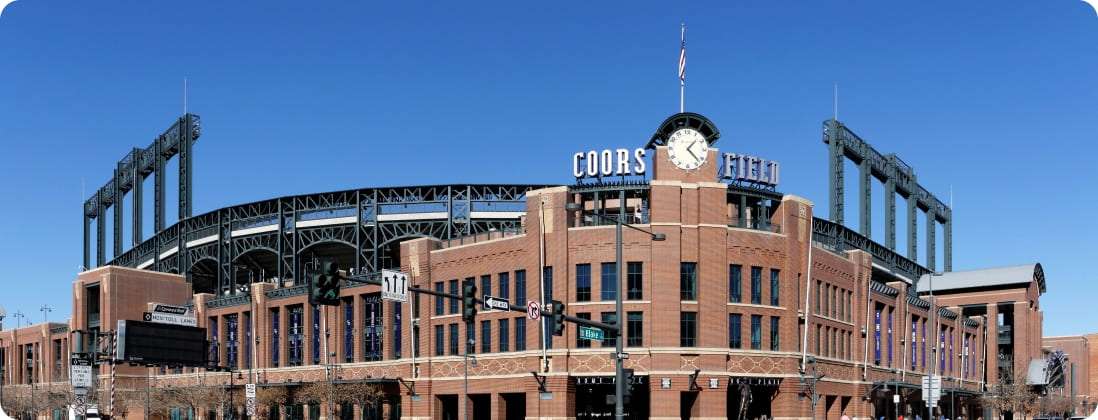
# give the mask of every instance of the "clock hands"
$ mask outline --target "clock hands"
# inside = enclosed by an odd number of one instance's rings
[[[692,151],[692,147],[697,143],[697,140],[694,140],[686,149],[688,153],[690,153],[694,158],[696,162],[700,162],[702,160]]]

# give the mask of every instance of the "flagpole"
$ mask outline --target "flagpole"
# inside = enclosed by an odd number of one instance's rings
[[[681,27],[682,34],[681,43],[679,68],[680,88],[680,113],[684,112],[684,97],[685,75],[685,61],[686,57],[685,46],[685,24],[683,23]]]

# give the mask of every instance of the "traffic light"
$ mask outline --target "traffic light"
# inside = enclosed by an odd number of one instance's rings
[[[462,319],[467,323],[473,322],[477,312],[476,305],[476,300],[475,296],[477,288],[473,282],[469,281],[465,281],[462,285],[463,294],[462,298],[464,307],[463,305]]]
[[[307,275],[309,286],[309,302],[314,305],[325,305],[338,306],[340,293],[340,276],[338,272],[339,268],[338,262],[333,259],[322,259],[319,263],[320,271],[310,271]]]
[[[564,306],[563,302],[556,300],[551,301],[553,321],[553,335],[562,336],[564,328]]]
[[[622,369],[623,377],[623,403],[627,404],[629,403],[633,386],[634,369],[628,368]]]

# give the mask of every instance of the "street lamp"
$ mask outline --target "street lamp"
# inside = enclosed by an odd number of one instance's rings
[[[52,311],[52,307],[51,309],[48,305],[43,305],[40,309],[43,313],[44,319],[44,323],[48,323],[48,313]]]
[[[578,211],[592,215],[604,220],[613,220],[616,225],[616,249],[617,293],[615,293],[616,317],[617,330],[616,334],[615,377],[615,418],[620,419],[625,418],[623,397],[625,388],[623,370],[623,360],[622,356],[623,350],[623,295],[625,291],[622,285],[623,280],[622,241],[622,227],[626,226],[649,235],[653,241],[662,241],[666,239],[665,234],[653,233],[624,223],[625,215],[625,202],[624,191],[620,191],[619,196],[621,205],[619,205],[619,215],[616,219],[607,217],[595,212],[587,212],[577,203],[567,203],[565,209],[569,211]]]
[[[811,389],[810,401],[812,406],[811,420],[815,420],[816,410],[819,399],[819,396],[817,392],[817,383],[827,374],[819,374],[817,361],[815,357],[807,357],[804,361],[805,365],[801,365],[801,372],[800,385],[802,388],[802,393],[804,393],[804,389]],[[812,380],[811,384],[808,383],[804,375],[807,363],[811,363],[813,367],[812,374]]]
[[[464,356],[464,381],[463,400],[465,420],[469,420],[470,414],[469,410],[468,391],[468,372],[470,348],[475,345],[475,339],[468,339],[466,349]],[[474,355],[473,362],[473,367],[478,366]]]

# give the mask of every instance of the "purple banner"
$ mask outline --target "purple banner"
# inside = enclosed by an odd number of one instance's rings
[[[349,302],[345,305],[345,329],[344,333],[345,339],[345,344],[344,359],[347,361],[352,361],[353,357],[353,303]]]
[[[875,361],[879,363],[881,360],[881,311],[876,309],[875,314]]]
[[[910,338],[911,352],[911,368],[913,369],[917,367],[917,342],[916,338],[917,336],[917,332],[915,318],[913,317],[911,321],[911,334]]]
[[[273,365],[278,367],[279,363],[279,317],[280,313],[277,310],[273,312],[273,328],[272,333],[273,337],[272,344],[272,357]]]

